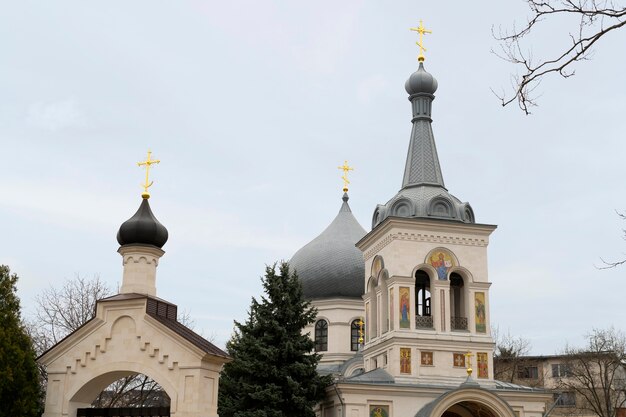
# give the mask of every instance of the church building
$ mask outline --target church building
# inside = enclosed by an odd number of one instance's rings
[[[318,310],[317,321],[307,329],[315,341],[316,350],[323,355],[318,371],[333,374],[335,383],[327,390],[327,398],[317,409],[317,416],[363,417],[542,417],[553,396],[547,391],[494,380],[493,367],[494,342],[491,333],[490,303],[487,252],[490,236],[497,226],[477,223],[471,205],[452,195],[445,186],[432,130],[432,106],[438,85],[436,79],[424,68],[424,57],[420,53],[418,70],[410,75],[405,85],[412,111],[410,141],[400,190],[384,204],[379,204],[374,210],[371,230],[366,232],[351,213],[346,188],[339,214],[320,235],[295,253],[289,261],[300,277],[304,294]]]

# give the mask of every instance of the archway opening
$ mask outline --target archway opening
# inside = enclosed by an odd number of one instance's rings
[[[465,311],[464,282],[463,278],[457,273],[452,273],[450,276],[450,290],[451,328],[453,330],[467,330],[468,326],[468,323]]]
[[[416,324],[416,328],[432,328],[433,326],[431,311],[430,275],[422,269],[415,272],[415,302]]]
[[[457,403],[447,409],[442,415],[442,417],[500,417],[492,409],[483,404],[477,402],[469,401],[464,401]]]
[[[85,383],[73,396],[70,402],[69,416],[83,417],[84,416],[103,417],[130,416],[169,417],[171,400],[166,388],[147,375],[129,370],[119,370],[102,374]]]
[[[170,398],[163,388],[154,380],[148,376],[143,374],[131,374],[115,381],[105,388],[99,393],[91,404],[94,408],[117,408],[124,407],[128,408],[151,407],[169,407],[171,402]]]

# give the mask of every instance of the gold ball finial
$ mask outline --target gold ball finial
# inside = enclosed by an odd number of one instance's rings
[[[160,160],[152,160],[151,157],[152,152],[149,149],[147,153],[147,159],[144,161],[136,163],[140,167],[145,166],[146,172],[145,183],[141,185],[144,189],[141,195],[143,199],[150,199],[150,193],[148,192],[148,188],[153,185],[153,181],[149,181],[149,173],[151,165],[160,163]]]
[[[349,166],[347,161],[346,159],[343,166],[339,166],[338,169],[343,170],[342,180],[344,181],[343,190],[344,194],[348,192],[348,184],[350,184],[350,182],[348,179],[348,172],[354,170],[354,168]]]
[[[418,32],[419,36],[419,40],[415,43],[420,47],[420,52],[418,56],[418,62],[424,62],[425,58],[424,54],[423,54],[426,50],[426,49],[423,45],[423,35],[426,34],[432,34],[432,30],[427,30],[424,26],[422,20],[420,20],[420,25],[416,28],[410,28],[411,32],[412,31]]]

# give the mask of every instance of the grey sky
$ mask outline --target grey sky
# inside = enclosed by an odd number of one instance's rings
[[[626,251],[616,210],[626,209],[623,190],[624,164],[625,30],[602,41],[592,61],[579,65],[574,79],[547,79],[537,90],[543,94],[533,116],[527,117],[514,107],[502,109],[490,89],[507,88],[512,67],[489,52],[498,45],[491,37],[491,26],[523,21],[526,11],[521,1],[485,2],[349,1],[304,2],[220,1],[4,2],[0,19],[0,234],[0,261],[20,275],[19,292],[26,312],[32,313],[34,296],[46,285],[58,285],[75,274],[99,275],[114,288],[121,280],[121,262],[115,238],[118,226],[135,212],[140,202],[142,171],[135,165],[150,147],[162,163],[154,169],[151,208],[171,233],[157,276],[158,295],[191,311],[199,328],[223,344],[230,334],[233,319],[244,320],[251,296],[258,296],[264,265],[291,255],[325,228],[340,208],[341,184],[337,167],[347,158],[353,167],[350,204],[359,222],[369,231],[374,207],[395,195],[401,183],[410,129],[410,108],[403,85],[408,76],[417,68],[415,34],[407,30],[422,18],[434,34],[427,38],[426,68],[440,81],[433,108],[434,130],[446,186],[457,197],[472,204],[478,222],[498,225],[490,244],[491,321],[532,340],[534,353],[553,353],[566,342],[577,343],[591,327],[624,326],[624,269],[598,271],[599,258],[618,259]],[[567,28],[556,26],[536,38],[536,53],[567,39]]]

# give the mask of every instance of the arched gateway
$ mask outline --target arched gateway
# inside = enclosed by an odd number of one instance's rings
[[[156,267],[164,252],[161,248],[169,238],[167,231],[154,216],[148,203],[149,196],[145,195],[136,214],[121,226],[118,234],[119,252],[123,258],[123,283],[120,294],[97,301],[96,316],[42,355],[37,361],[47,368],[48,380],[44,417],[76,417],[79,409],[87,408],[101,391],[118,379],[133,374],[144,374],[155,380],[171,398],[169,410],[161,410],[162,415],[181,417],[200,417],[217,416],[217,398],[219,373],[222,367],[229,359],[227,354],[177,321],[177,306],[156,297]],[[90,410],[81,410],[80,415],[100,415],[89,414]]]

